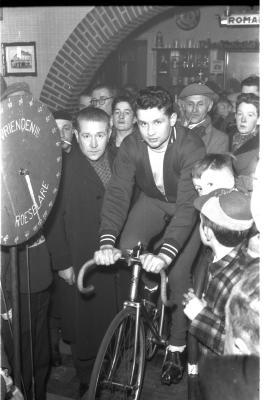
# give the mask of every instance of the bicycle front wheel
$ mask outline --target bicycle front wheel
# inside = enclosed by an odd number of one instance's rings
[[[139,398],[143,382],[145,361],[145,335],[143,323],[139,320],[137,340],[136,345],[136,310],[131,308],[125,308],[115,316],[104,337],[95,361],[91,377],[87,400],[138,400]]]

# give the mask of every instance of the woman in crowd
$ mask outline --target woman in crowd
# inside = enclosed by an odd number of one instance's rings
[[[252,93],[243,93],[238,96],[236,106],[236,118],[237,130],[234,135],[232,143],[231,150],[235,157],[233,164],[236,175],[243,178],[243,182],[248,191],[252,191],[252,176],[255,170],[259,155],[259,96]]]
[[[111,138],[110,142],[112,148],[115,148],[115,152],[119,148],[124,138],[134,132],[136,120],[135,112],[134,107],[134,100],[128,95],[120,95],[114,99],[112,106],[113,113],[112,114],[112,123],[113,125]]]
[[[213,126],[217,129],[226,133],[229,134],[229,128],[233,125],[235,125],[235,114],[233,111],[233,107],[229,99],[225,96],[221,96],[214,106],[212,116]]]

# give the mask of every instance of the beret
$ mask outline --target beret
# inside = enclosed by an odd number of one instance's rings
[[[233,231],[241,231],[249,229],[253,224],[253,219],[250,208],[250,197],[248,194],[241,192],[236,189],[229,190],[227,189],[217,189],[206,195],[201,196],[195,199],[194,204],[195,208],[203,214],[210,220],[218,225]]]
[[[183,99],[184,98],[189,96],[198,95],[202,95],[210,98],[215,101],[217,100],[219,96],[212,90],[206,85],[201,83],[192,83],[184,88],[179,95],[179,98]]]

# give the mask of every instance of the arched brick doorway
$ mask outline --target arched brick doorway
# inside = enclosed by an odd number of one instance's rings
[[[40,100],[53,110],[60,108],[74,110],[77,99],[83,88],[83,81],[87,87],[95,73],[110,53],[117,48],[120,43],[131,33],[136,29],[154,17],[165,12],[174,7],[170,6],[99,6],[92,9],[75,28],[59,51],[50,69],[42,89],[40,96]]]

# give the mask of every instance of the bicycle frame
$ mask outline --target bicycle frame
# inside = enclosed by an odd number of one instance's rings
[[[165,307],[162,303],[161,310],[161,314],[159,328],[158,332],[154,325],[152,319],[149,315],[149,313],[143,303],[143,300],[138,300],[138,288],[139,282],[142,266],[135,262],[133,265],[133,269],[131,281],[131,285],[129,297],[129,300],[125,301],[122,308],[132,308],[136,310],[135,339],[133,358],[132,375],[131,373],[130,385],[132,385],[135,367],[136,360],[136,356],[138,347],[140,319],[142,318],[144,323],[146,324],[151,331],[154,337],[154,342],[159,346],[167,346],[167,341],[162,338],[164,319]],[[118,342],[121,336],[122,332],[120,327]],[[116,350],[116,354],[118,353],[119,343],[117,343]],[[115,361],[113,360],[113,366]]]
[[[115,388],[123,393],[134,393],[137,400],[142,386],[144,366],[145,361],[151,359],[159,346],[167,346],[167,341],[163,335],[165,315],[165,306],[167,306],[167,296],[162,296],[163,292],[161,289],[162,304],[161,308],[154,305],[141,297],[139,293],[139,285],[142,268],[141,262],[139,257],[143,247],[138,242],[138,246],[132,250],[126,250],[121,258],[125,260],[128,266],[132,268],[132,274],[129,293],[128,300],[123,302],[123,308],[115,317],[109,327],[104,337],[95,362],[92,374],[88,398],[94,400],[95,393],[100,384],[101,390],[115,390]],[[78,277],[78,287],[85,293],[90,293],[95,289],[90,285],[84,289],[83,285],[83,278],[85,270],[93,268],[94,260],[90,260],[84,264]],[[124,367],[127,360],[128,362],[127,367],[122,371],[127,371],[124,377],[119,377],[120,360],[124,361]],[[165,272],[161,278],[162,283],[161,288],[165,288],[166,280]],[[106,359],[106,367],[104,370],[103,363]],[[120,354],[124,354],[124,358],[120,358]],[[148,310],[148,304],[152,305]],[[107,364],[107,357],[110,362]],[[162,299],[166,298],[166,302]],[[125,338],[128,339],[125,343]]]

